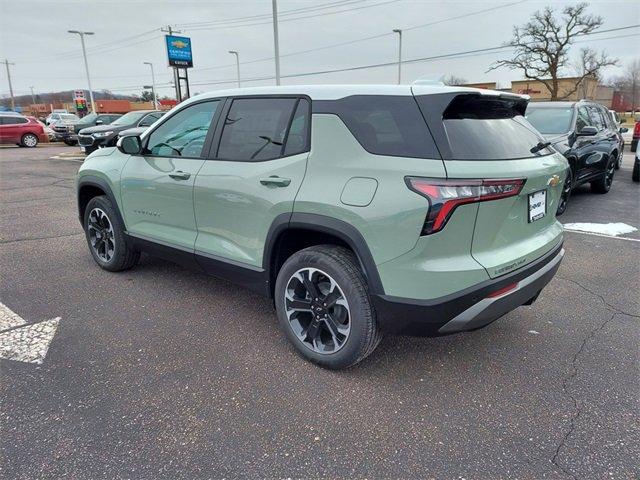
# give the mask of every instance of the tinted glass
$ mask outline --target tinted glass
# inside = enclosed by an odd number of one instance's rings
[[[561,134],[569,131],[571,127],[571,123],[573,115],[573,109],[570,107],[566,108],[544,107],[536,107],[531,104],[527,108],[525,115],[526,120],[530,123],[542,134]]]
[[[576,132],[580,132],[584,127],[593,125],[592,121],[585,106],[580,106],[577,111],[576,124]]]
[[[466,160],[499,160],[525,158],[550,154],[551,150],[547,148],[532,153],[532,148],[544,141],[535,129],[520,113],[519,107],[520,101],[507,99],[487,98],[480,98],[475,95],[458,95],[447,107],[443,115],[443,123],[451,152],[451,159]]]
[[[70,121],[79,120],[79,117],[74,114],[61,114],[60,117],[63,120]]]
[[[4,117],[0,117],[0,121],[1,121],[3,125],[14,125],[19,124],[28,123],[28,120],[26,118],[22,117],[2,116]]]
[[[298,104],[287,136],[284,154],[286,156],[302,153],[309,150],[308,139],[309,141],[309,121],[310,109],[309,102],[305,99],[301,99]]]
[[[424,158],[440,158],[432,138],[415,100],[412,96],[380,96],[356,95],[333,101],[313,101],[313,107],[314,113],[329,113],[338,115],[365,150],[373,154],[393,156]]]
[[[599,108],[594,106],[588,106],[588,110],[592,121],[592,125],[596,126],[598,130],[603,130],[606,128],[606,124],[602,115]]]
[[[220,102],[216,100],[192,105],[176,113],[152,132],[147,143],[147,152],[154,156],[177,157],[200,157],[208,131],[217,108]]]
[[[298,100],[294,98],[254,98],[252,99],[235,99],[226,117],[218,151],[217,158],[229,160],[258,161],[278,158],[282,156],[286,132],[294,109]]]
[[[118,118],[116,121],[112,122],[113,125],[119,126],[123,126],[135,124],[143,117],[149,113],[147,112],[130,112]]]
[[[149,114],[140,121],[139,126],[149,126],[153,124],[154,122],[160,118],[160,114]]]

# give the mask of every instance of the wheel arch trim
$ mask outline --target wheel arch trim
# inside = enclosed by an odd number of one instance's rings
[[[107,181],[99,177],[90,175],[86,175],[79,178],[77,185],[77,205],[80,224],[84,226],[84,218],[82,210],[81,197],[80,193],[83,187],[89,186],[92,187],[96,187],[102,190],[111,202],[121,223],[125,228],[126,233],[126,225],[123,217],[120,211],[120,208],[115,196],[110,186]]]
[[[384,295],[384,289],[375,262],[364,237],[354,226],[342,220],[319,214],[295,212],[278,215],[272,223],[265,241],[263,260],[263,269],[268,272],[268,278],[272,277],[273,262],[279,238],[288,230],[299,229],[308,230],[331,235],[343,241],[350,247],[357,257],[368,283],[369,288],[372,294]]]

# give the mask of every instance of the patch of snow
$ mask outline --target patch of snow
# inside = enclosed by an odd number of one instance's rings
[[[609,223],[605,224],[599,223],[569,223],[563,225],[566,230],[572,230],[614,236],[621,235],[637,231],[637,228],[627,224],[617,222],[619,223]]]
[[[538,332],[534,330],[529,330],[528,333],[535,335],[539,335],[539,332]]]

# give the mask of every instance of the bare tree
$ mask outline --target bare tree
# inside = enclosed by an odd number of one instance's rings
[[[621,92],[626,98],[625,103],[629,102],[632,110],[635,114],[636,106],[640,105],[640,57],[628,63],[622,75],[611,78],[607,81],[608,85],[612,87],[617,91]]]
[[[638,97],[640,96],[640,59],[636,59],[628,65],[624,75],[631,98],[632,106],[632,110],[635,115],[636,107],[640,101]]]
[[[569,49],[576,37],[588,34],[602,26],[603,18],[586,13],[587,2],[565,7],[562,11],[560,18],[556,17],[554,8],[547,7],[542,11],[535,12],[531,20],[522,27],[514,27],[512,40],[505,45],[515,48],[515,57],[497,61],[489,70],[504,67],[514,70],[522,70],[525,78],[542,82],[550,93],[551,100],[558,100],[568,97],[578,89],[585,78],[596,76],[603,67],[616,64],[618,60],[610,58],[603,52],[599,54],[588,48],[581,50],[581,62],[584,68],[573,88],[563,92],[559,91],[559,79],[569,61]]]
[[[442,77],[441,80],[445,85],[454,86],[458,86],[463,85],[467,83],[467,81],[465,78],[454,76],[456,75],[451,74],[451,75]]]

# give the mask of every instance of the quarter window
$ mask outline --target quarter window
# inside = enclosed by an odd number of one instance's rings
[[[440,158],[432,138],[413,96],[391,96],[355,95],[334,101],[314,101],[314,113],[328,113],[338,115],[365,150],[373,154],[393,156],[423,158]]]
[[[294,98],[247,98],[234,100],[225,119],[217,157],[223,160],[258,161],[274,159],[283,155],[286,138],[287,129],[298,100]]]
[[[216,111],[220,104],[218,100],[195,104],[184,109],[172,116],[151,133],[147,146],[147,153],[154,156],[175,157],[200,157],[202,152],[207,134]]]

